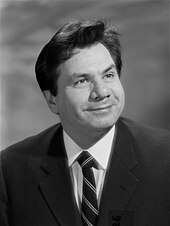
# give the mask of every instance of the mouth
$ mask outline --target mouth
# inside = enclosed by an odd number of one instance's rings
[[[91,108],[86,109],[86,111],[93,112],[102,111],[100,112],[104,111],[102,112],[107,111],[114,105],[105,105],[107,106],[102,106]]]

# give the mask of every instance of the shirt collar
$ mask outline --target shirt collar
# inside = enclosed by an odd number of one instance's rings
[[[112,147],[113,138],[115,133],[115,124],[110,131],[95,144],[90,148],[85,150],[78,146],[68,135],[64,130],[63,132],[64,142],[68,159],[68,163],[70,167],[71,166],[83,150],[84,151],[88,151],[95,159],[101,166],[102,168],[106,169],[107,167],[108,162],[110,154]]]

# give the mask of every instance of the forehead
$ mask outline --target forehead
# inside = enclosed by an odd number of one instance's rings
[[[97,44],[83,49],[78,49],[78,48],[73,51],[73,56],[68,60],[62,64],[60,68],[62,72],[67,73],[65,74],[70,75],[74,73],[86,73],[99,72],[104,70],[109,66],[112,64],[115,65],[115,64],[109,52],[105,46],[100,43]]]

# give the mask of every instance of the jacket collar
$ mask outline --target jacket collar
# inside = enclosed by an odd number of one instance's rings
[[[47,155],[45,156],[41,166],[41,168],[47,175],[44,180],[40,184],[40,189],[46,202],[55,218],[58,223],[63,226],[71,224],[77,226],[81,226],[81,220],[74,196],[70,174],[68,167],[65,149],[64,146],[62,134],[62,128],[61,125],[53,137],[47,152]]]
[[[109,164],[108,169],[106,173],[105,181],[102,196],[100,206],[100,212],[98,226],[107,225],[111,225],[113,214],[119,212],[122,216],[125,212],[130,200],[132,199],[135,194],[139,180],[132,171],[137,164],[137,159],[135,153],[136,146],[131,133],[127,126],[123,123],[120,118],[117,123],[115,140],[113,143],[113,149]]]

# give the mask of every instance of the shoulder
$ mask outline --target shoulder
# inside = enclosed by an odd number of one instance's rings
[[[154,170],[154,175],[158,175],[160,174],[164,177],[165,175],[169,175],[170,169],[170,135],[168,131],[161,129],[154,128],[142,125],[141,124],[125,118],[121,118],[119,123],[123,123],[128,130],[131,136],[135,154],[137,158],[141,165],[145,166],[144,167],[143,169],[150,168],[153,172]]]
[[[35,156],[39,157],[45,154],[45,152],[47,149],[49,145],[52,138],[56,132],[61,126],[61,124],[59,123],[48,128],[38,134],[29,137],[23,140],[12,145],[1,151],[0,152],[1,158],[5,159],[9,159],[14,157],[15,156]]]
[[[154,145],[154,144],[159,146],[160,145],[169,148],[170,142],[170,132],[166,130],[152,127],[139,123],[130,119],[124,118],[120,118],[120,121],[125,124],[129,131],[132,135],[138,142],[139,143]]]

